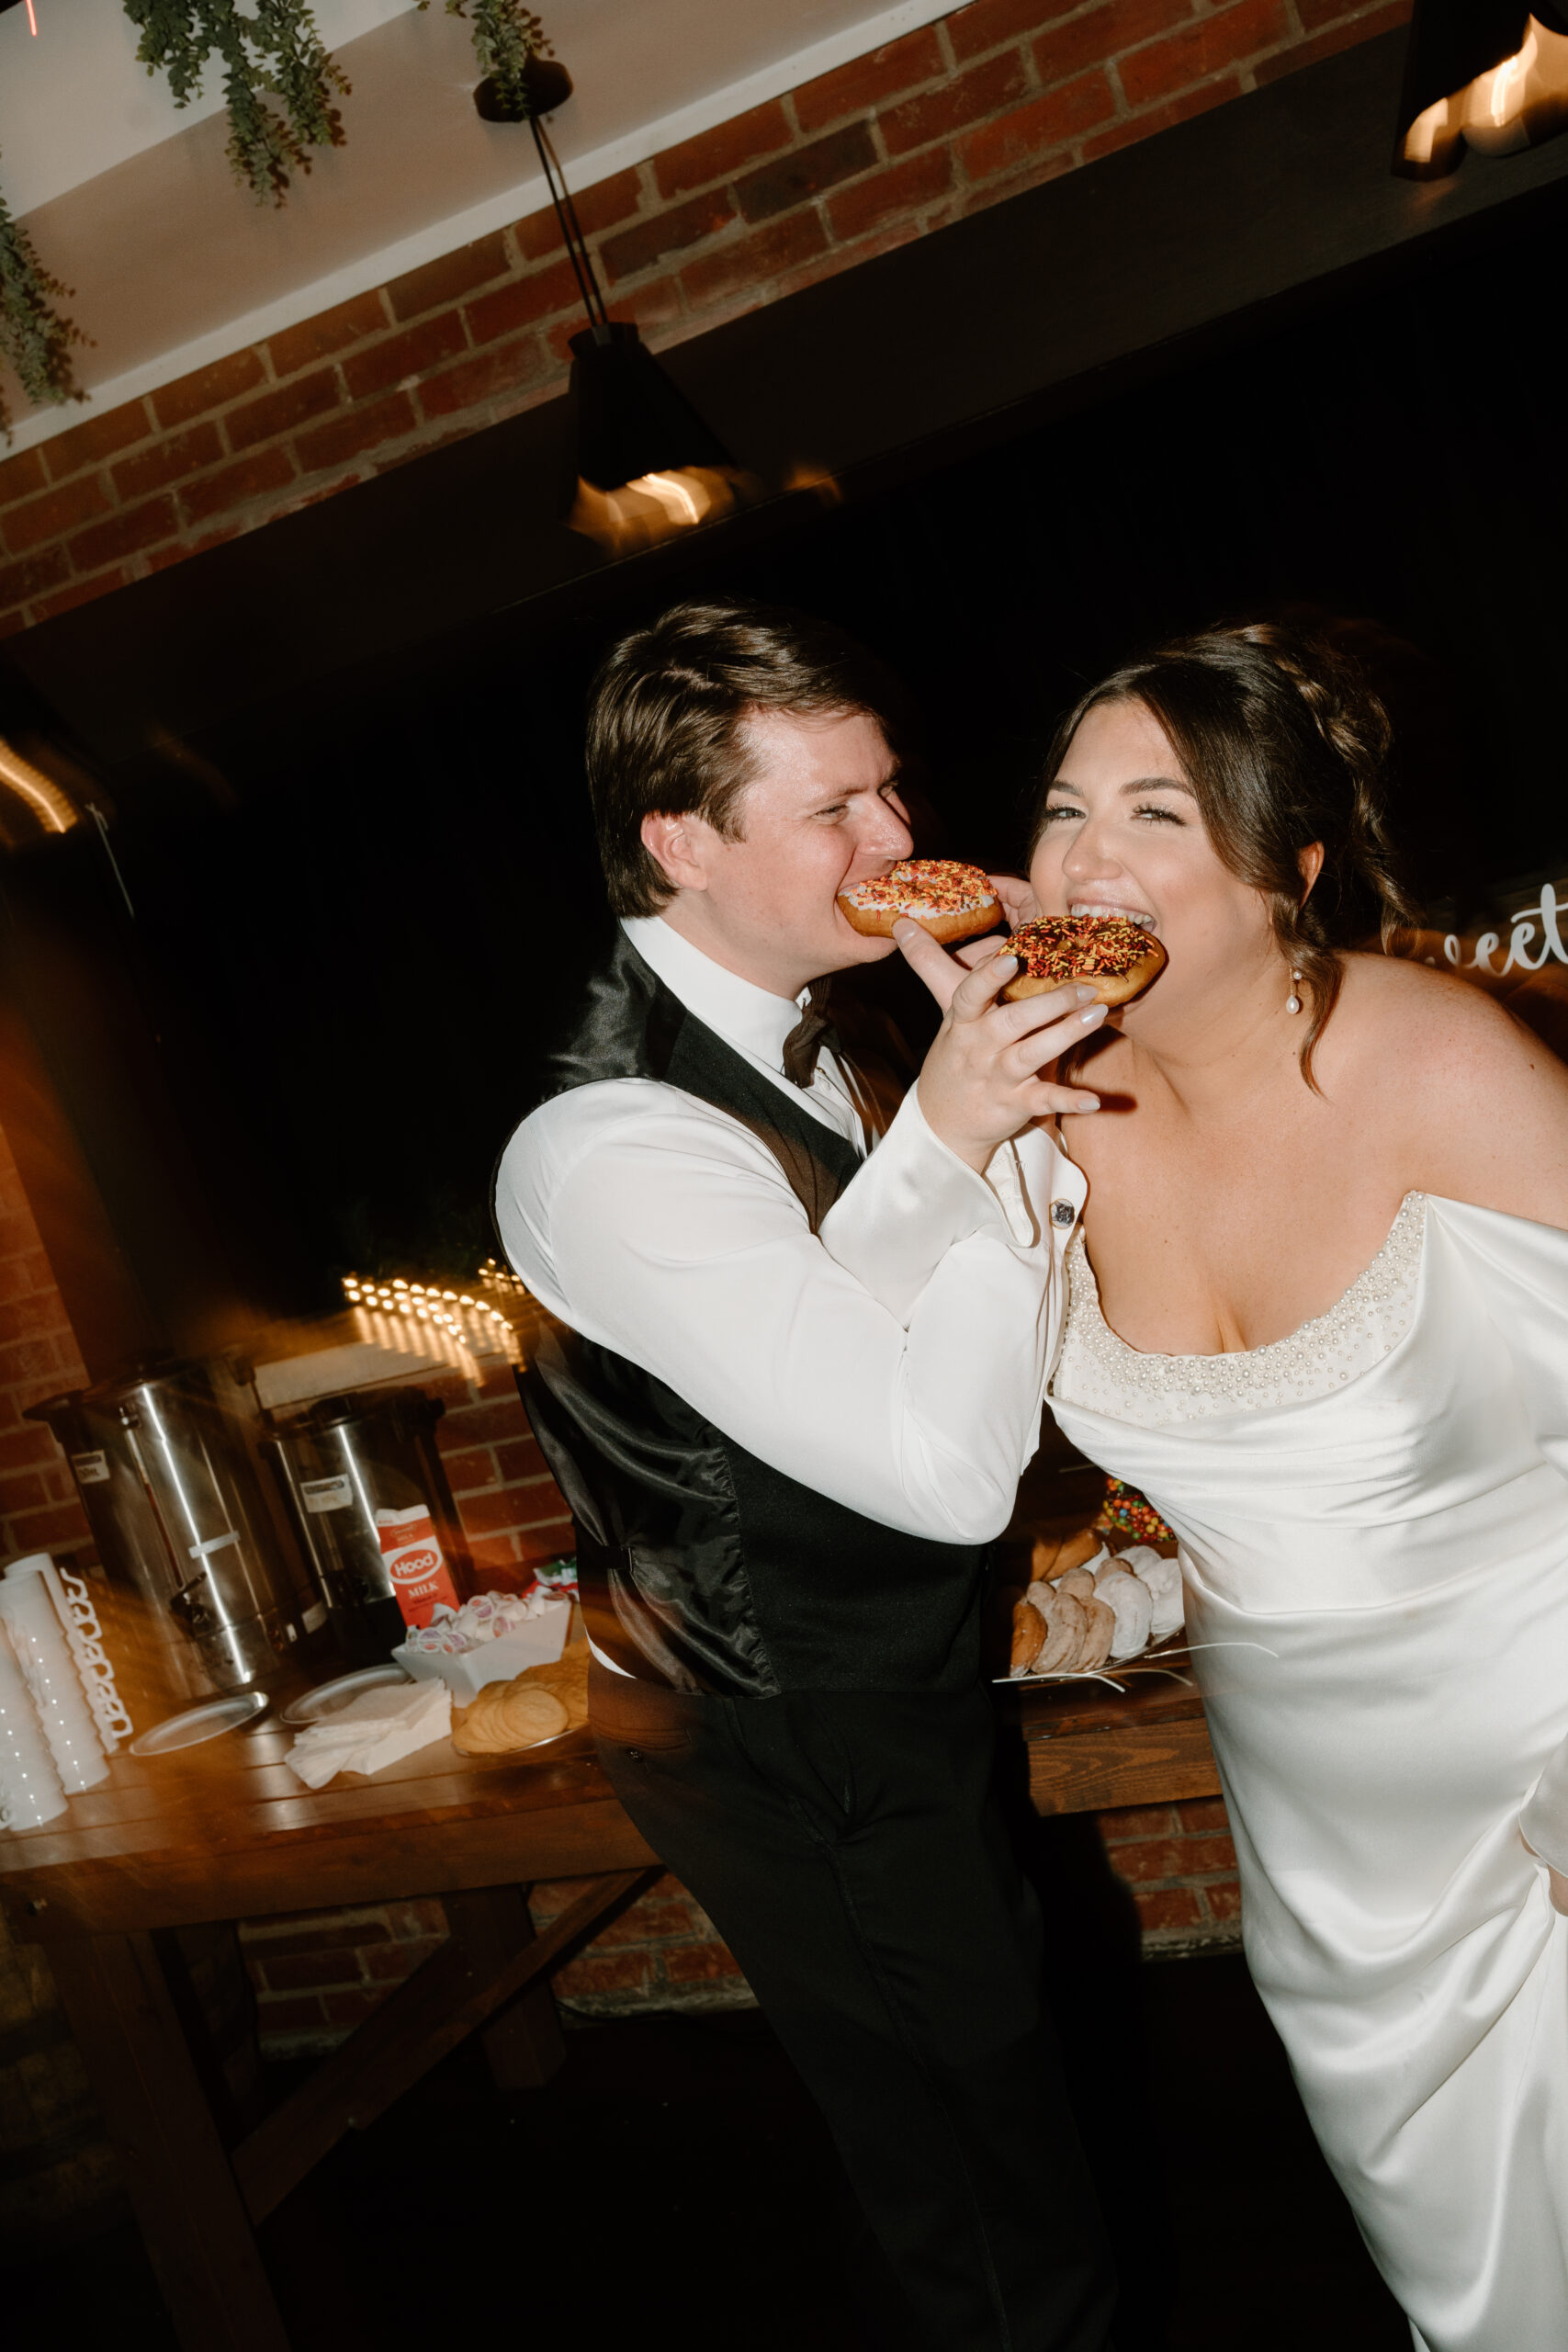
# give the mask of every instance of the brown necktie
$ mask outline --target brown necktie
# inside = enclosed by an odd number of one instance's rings
[[[798,1089],[810,1090],[818,1055],[824,1041],[832,1048],[835,1043],[829,1009],[830,979],[825,978],[812,982],[803,1014],[784,1043],[782,1059],[785,1074]]]

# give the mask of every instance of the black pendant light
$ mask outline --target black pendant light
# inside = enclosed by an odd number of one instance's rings
[[[572,95],[571,77],[558,61],[531,55],[521,77],[523,97],[511,105],[492,76],[475,89],[475,107],[486,120],[528,121],[589,324],[570,340],[573,456],[562,509],[568,523],[616,554],[627,553],[723,514],[761,491],[761,485],[738,467],[728,450],[643,345],[636,324],[610,319],[573,201],[542,118]]]
[[[4,658],[0,658],[0,850],[11,851],[72,831],[83,822],[96,790],[91,775],[57,741],[60,730],[43,699]]]
[[[636,324],[604,320],[571,338],[572,365],[571,393],[576,413],[578,476],[604,492],[659,472],[696,468],[731,468],[734,459],[643,345]]]

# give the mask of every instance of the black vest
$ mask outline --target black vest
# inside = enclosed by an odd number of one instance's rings
[[[633,1675],[683,1690],[747,1698],[800,1690],[959,1690],[977,1679],[980,1584],[987,1548],[930,1541],[886,1528],[773,1468],[729,1438],[655,1376],[539,1312],[518,1378],[531,1426],[573,1514],[584,1616],[594,1645]],[[589,986],[586,1001],[567,1040],[550,1058],[540,1103],[578,1086],[625,1077],[660,1080],[716,1106],[754,1132],[777,1157],[815,1231],[860,1164],[854,1150],[682,1006],[622,934]]]

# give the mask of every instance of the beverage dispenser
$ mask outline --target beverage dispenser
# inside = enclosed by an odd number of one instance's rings
[[[175,1702],[254,1687],[274,1678],[311,1614],[302,1603],[284,1531],[267,1500],[252,1447],[260,1433],[254,1402],[221,1360],[161,1365],[32,1407],[29,1416],[49,1425],[64,1448],[96,1546],[110,1579],[135,1591]]]
[[[415,1387],[326,1398],[294,1415],[271,1414],[277,1464],[295,1507],[340,1647],[351,1663],[382,1660],[402,1639],[406,1623],[425,1623],[435,1600],[455,1606],[470,1592],[471,1575],[464,1540],[434,1432],[445,1407]]]

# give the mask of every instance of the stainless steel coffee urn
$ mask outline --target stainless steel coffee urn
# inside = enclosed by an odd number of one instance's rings
[[[297,1414],[272,1413],[272,1442],[321,1585],[339,1646],[351,1663],[367,1664],[383,1659],[404,1637],[404,1619],[383,1548],[378,1513],[428,1510],[436,1544],[459,1600],[470,1592],[471,1574],[463,1535],[434,1433],[445,1407],[415,1387],[325,1398]]]
[[[269,1504],[252,1448],[260,1435],[254,1401],[222,1360],[162,1365],[32,1407],[28,1417],[49,1424],[63,1446],[107,1573],[135,1591],[175,1703],[265,1683],[277,1673],[310,1612],[280,1517]]]

